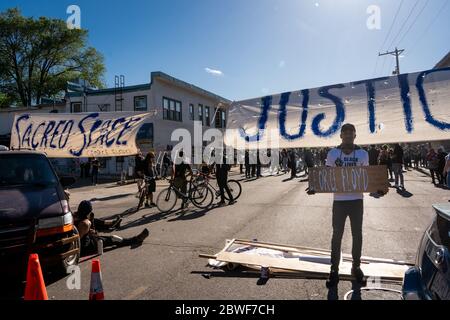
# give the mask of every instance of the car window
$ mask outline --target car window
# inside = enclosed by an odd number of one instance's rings
[[[48,160],[43,155],[19,155],[15,154],[11,155],[2,154],[0,157],[0,186],[25,185],[42,184],[49,185],[53,185],[57,183],[57,179],[49,164]]]
[[[438,245],[442,245],[446,247],[449,251],[450,249],[450,222],[446,219],[439,215],[437,215],[437,216],[430,228],[429,232],[431,237]]]

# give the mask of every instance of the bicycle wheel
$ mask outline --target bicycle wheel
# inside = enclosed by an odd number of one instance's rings
[[[178,198],[177,194],[176,193],[173,189],[169,187],[161,191],[158,196],[156,200],[156,204],[158,209],[161,213],[166,213],[172,211],[175,206],[177,202]]]
[[[191,201],[197,208],[204,209],[208,208],[212,203],[214,199],[214,195],[211,189],[211,188],[206,185],[203,185],[199,186],[193,186],[190,195],[190,199]]]
[[[144,202],[146,196],[145,187],[145,185],[140,192],[139,199],[139,201],[137,209],[138,211],[141,208]]]
[[[229,180],[228,182],[228,186],[230,190],[234,200],[236,200],[240,197],[242,190],[241,184],[238,181],[234,180]],[[229,201],[227,192],[226,191],[224,195],[227,201],[228,199]]]

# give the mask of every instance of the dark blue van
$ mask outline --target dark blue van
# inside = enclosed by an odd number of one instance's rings
[[[442,204],[433,205],[436,215],[431,225],[426,231],[420,244],[416,259],[415,267],[410,268],[405,274],[402,291],[404,300],[450,300],[450,224],[450,203]]]
[[[73,223],[73,217],[63,188],[75,183],[75,178],[66,177],[59,180],[50,162],[44,154],[30,151],[0,151],[0,272],[4,275],[24,276],[26,270],[28,255],[32,253],[37,253],[44,271],[49,267],[53,270],[68,271],[69,267],[78,264],[80,250],[80,245],[78,233]]]

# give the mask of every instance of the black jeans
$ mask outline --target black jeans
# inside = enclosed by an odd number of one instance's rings
[[[223,178],[218,178],[217,181],[219,187],[221,198],[221,202],[225,202],[225,192],[227,192],[228,197],[229,201],[233,201],[234,200],[230,189],[229,189],[227,181],[227,177]]]
[[[333,228],[331,262],[331,271],[339,271],[339,264],[341,257],[341,244],[347,216],[350,218],[353,243],[352,246],[353,267],[359,267],[361,262],[362,240],[363,210],[363,200],[355,200],[351,201],[334,201],[333,206],[333,216],[332,220]]]

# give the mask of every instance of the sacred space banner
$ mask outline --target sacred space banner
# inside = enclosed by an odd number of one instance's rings
[[[131,112],[124,112],[104,113],[95,112],[91,113],[61,114],[25,114],[16,115],[11,132],[11,150],[33,150],[45,153],[49,158],[103,157],[126,156],[137,154],[136,137],[140,127],[151,114],[145,113],[139,114]]]
[[[345,122],[354,124],[357,131],[356,143],[361,145],[391,143],[402,143],[445,140],[450,139],[450,67],[420,72],[333,85],[284,93],[232,103],[229,112],[225,144],[239,149],[317,147],[329,147],[341,144],[340,129]]]

